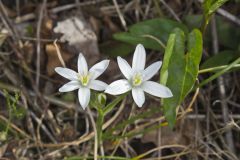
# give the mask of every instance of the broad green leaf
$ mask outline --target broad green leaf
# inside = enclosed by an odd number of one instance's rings
[[[158,19],[153,19],[140,22],[129,27],[129,32],[125,32],[114,34],[114,38],[119,41],[126,42],[133,45],[137,45],[139,43],[143,44],[145,47],[151,49],[164,51],[164,47],[157,42],[157,41],[150,37],[153,37],[159,41],[161,42],[161,44],[166,44],[167,41],[170,33],[171,33],[174,28],[180,28],[186,32],[186,34],[188,30],[187,30],[186,26],[181,23],[167,19],[163,19],[157,18]]]
[[[240,44],[239,42],[240,36],[240,28],[237,27],[233,24],[225,20],[221,16],[217,16],[216,14],[217,31],[220,45],[226,47],[230,49],[237,50]],[[201,15],[189,15],[185,17],[184,18],[184,22],[188,27],[190,29],[197,28],[199,27],[201,23],[202,17]],[[211,30],[210,26],[206,31],[204,38],[205,45],[212,45],[212,35],[210,28]]]
[[[185,26],[189,27],[187,28],[191,30],[195,28],[199,28],[201,25],[202,20],[203,16],[201,15],[195,14],[197,15],[187,15],[183,17],[183,23],[187,25]],[[204,38],[205,40],[205,37]]]
[[[223,51],[209,58],[201,65],[201,69],[203,69],[215,67],[225,65],[227,65],[238,57],[240,56],[240,53],[237,53],[237,51]]]
[[[136,47],[132,45],[127,43],[120,42],[115,40],[111,40],[111,41],[106,42],[100,45],[100,49],[101,53],[105,54],[112,57],[123,56],[125,56],[133,52],[135,48]]]
[[[173,94],[173,97],[169,98],[163,100],[164,109],[164,113],[170,127],[174,126],[176,119],[176,110],[177,106],[181,104],[181,103],[190,91],[195,83],[197,76],[202,53],[202,36],[200,31],[196,29],[191,32],[187,37],[187,46],[185,47],[186,36],[183,31],[179,29],[175,29],[174,32],[176,35],[173,53],[171,57],[169,62],[168,73],[168,77],[166,85],[170,88]],[[187,53],[185,55],[185,49]]]
[[[240,44],[240,28],[227,21],[225,21],[222,17],[218,16],[216,20],[217,30],[219,41],[220,44],[230,48],[230,49],[237,50]]]
[[[174,34],[170,34],[167,44],[164,56],[163,63],[161,68],[160,79],[160,83],[164,85],[166,85],[167,80],[168,76],[168,68],[170,59],[172,55],[174,46],[175,40],[176,35]]]

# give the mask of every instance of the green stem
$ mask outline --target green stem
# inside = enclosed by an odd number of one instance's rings
[[[210,68],[202,69],[203,70],[199,70],[198,74],[209,73],[209,72],[213,72],[223,69],[227,68],[229,65],[221,65],[223,66],[219,66]],[[232,66],[232,68],[240,68],[240,64],[235,64],[237,65]]]
[[[203,18],[201,26],[201,29],[202,35],[205,35],[206,30],[210,17],[204,15]]]
[[[159,15],[159,17],[164,17],[164,16],[161,9],[157,0],[155,0],[153,1]]]
[[[116,156],[98,156],[99,159],[104,159],[102,158],[117,160],[131,160],[128,158]],[[87,160],[91,160],[95,157],[90,156],[86,157],[82,156],[74,156],[72,157],[66,158],[66,160],[82,160],[83,159]]]
[[[7,134],[10,127],[10,125],[12,118],[12,109],[9,95],[7,91],[5,89],[4,91],[7,102],[7,104],[9,115],[9,120],[5,131],[6,131]]]
[[[104,133],[103,138],[104,140],[109,139],[115,139],[117,136],[113,134],[114,131],[123,129],[125,127],[128,125],[133,124],[136,120],[141,119],[142,119],[155,115],[155,114],[160,112],[159,108],[155,107],[151,107],[151,109],[150,110],[132,117],[129,119],[125,120]]]
[[[97,123],[96,122],[97,128],[96,126],[97,130],[97,134],[98,144],[99,150],[100,148],[100,147],[102,144],[102,128],[104,120],[104,116],[103,112],[101,108],[98,108],[98,112]]]
[[[220,71],[216,73],[207,79],[200,83],[197,87],[202,87],[204,85],[217,78],[232,68],[239,63],[240,63],[240,57],[238,58],[233,62],[227,66],[227,67]]]

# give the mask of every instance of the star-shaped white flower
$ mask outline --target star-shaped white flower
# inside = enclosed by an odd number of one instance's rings
[[[98,91],[104,91],[106,88],[107,84],[101,81],[95,79],[97,78],[105,71],[109,64],[109,60],[104,60],[96,64],[88,70],[88,66],[86,60],[82,54],[80,52],[78,59],[78,73],[70,69],[61,67],[57,67],[56,66],[55,71],[62,76],[70,80],[71,81],[67,83],[60,88],[59,87],[59,92],[67,92],[72,91],[78,89],[78,96],[81,107],[84,109],[88,106],[90,99],[90,89],[92,89]]]
[[[122,73],[126,78],[127,79],[121,79],[116,81],[112,83],[106,88],[105,92],[113,95],[117,95],[125,93],[131,90],[132,90],[132,95],[135,102],[141,108],[145,101],[145,97],[144,92],[146,92],[154,96],[159,97],[165,98],[172,97],[172,93],[169,88],[158,83],[157,82],[149,81],[159,70],[161,66],[162,62],[160,61],[155,62],[145,69],[146,55],[145,49],[144,49],[143,45],[139,44],[138,44],[135,50],[133,58],[132,67],[128,64],[126,60],[122,59],[121,57],[117,57],[117,61],[120,69]]]

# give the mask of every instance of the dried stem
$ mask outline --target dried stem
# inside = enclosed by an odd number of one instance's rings
[[[229,111],[228,106],[226,100],[226,91],[225,87],[224,80],[223,76],[221,76],[217,78],[218,87],[220,94],[222,110],[223,119],[225,124],[228,124],[229,120]],[[216,21],[214,16],[213,16],[211,24],[212,33],[213,43],[213,50],[214,54],[217,54],[219,51],[218,36],[216,26]],[[226,134],[226,139],[228,147],[231,151],[231,152],[235,154],[235,147],[234,147],[232,131],[230,129]]]

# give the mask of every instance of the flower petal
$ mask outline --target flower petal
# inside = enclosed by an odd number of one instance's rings
[[[107,68],[109,64],[110,61],[108,60],[104,60],[100,62],[91,67],[91,70],[90,68],[89,72],[91,76],[91,79],[95,79],[99,77]]]
[[[82,75],[87,75],[88,71],[88,66],[85,58],[82,53],[80,53],[78,59],[78,72]]]
[[[74,71],[70,69],[61,67],[56,67],[55,70],[58,74],[70,80],[77,80],[77,73]]]
[[[162,64],[162,63],[163,62],[159,61],[157,62],[156,62],[147,67],[143,72],[143,81],[145,81],[151,79],[159,70]]]
[[[85,110],[85,109],[88,105],[90,100],[90,89],[89,88],[83,87],[84,88],[80,88],[78,91],[78,96],[81,107]]]
[[[130,89],[131,91],[131,86],[127,80],[125,79],[120,79],[122,80],[118,80],[114,82],[113,82],[109,85],[107,87],[105,91],[105,93],[107,93],[113,95],[117,95],[125,93],[129,91]]]
[[[126,60],[118,56],[117,59],[118,65],[121,71],[126,78],[129,79],[132,77],[132,69]]]
[[[75,90],[81,87],[80,86],[80,85],[78,81],[71,81],[65,84],[60,88],[59,87],[59,92],[67,92]]]
[[[133,88],[132,91],[132,95],[134,100],[138,107],[142,107],[143,103],[144,105],[145,100],[145,96],[143,90],[139,87],[135,87],[137,88]]]
[[[133,58],[132,67],[133,70],[138,71],[144,70],[146,61],[146,54],[145,49],[142,44],[138,44],[135,50]]]
[[[89,88],[95,90],[100,91],[104,91],[106,89],[107,85],[106,83],[98,80],[91,80],[89,84]]]
[[[164,98],[168,98],[173,96],[171,90],[167,87],[160,84],[156,82],[151,81],[147,81],[142,84],[142,89],[146,92],[154,96]]]

